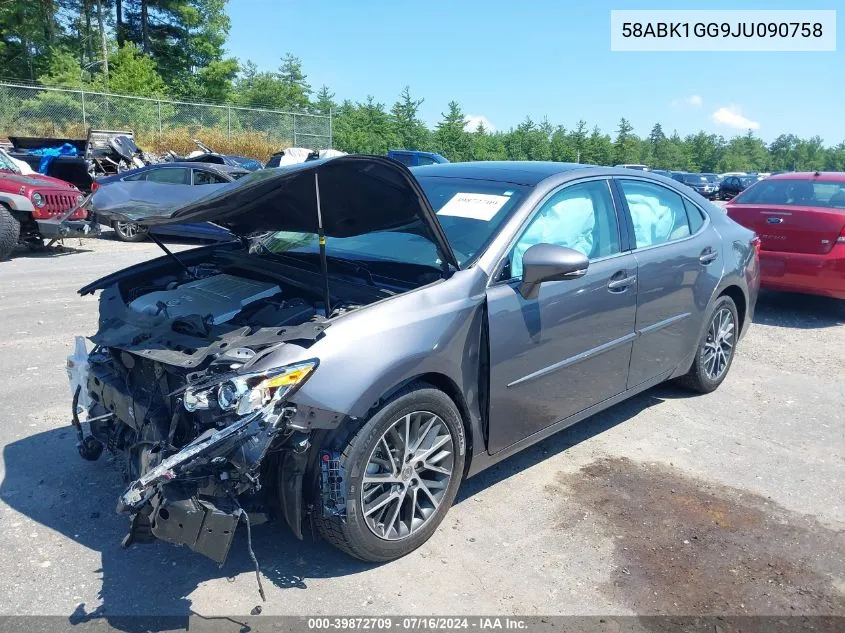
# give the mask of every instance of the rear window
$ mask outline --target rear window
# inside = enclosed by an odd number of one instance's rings
[[[825,180],[777,179],[766,179],[752,186],[735,198],[734,202],[738,204],[764,204],[794,206],[812,206],[830,208],[845,208],[845,182]]]

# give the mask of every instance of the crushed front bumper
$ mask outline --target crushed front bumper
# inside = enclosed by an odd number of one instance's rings
[[[160,487],[160,491],[151,499],[151,512],[149,516],[149,524],[152,535],[161,540],[178,545],[187,545],[190,549],[211,559],[221,565],[226,559],[242,512],[239,506],[229,500],[222,498],[215,499],[199,497],[190,489],[175,482]]]
[[[50,220],[36,220],[39,234],[46,239],[82,238],[95,237],[100,234],[100,228],[98,223],[85,220],[66,220],[52,219]]]
[[[133,515],[133,521],[129,539],[133,540],[134,534],[149,531],[154,537],[174,544],[183,545],[222,564],[226,559],[237,526],[242,517],[249,525],[250,517],[240,506],[237,497],[246,487],[257,493],[260,486],[257,476],[253,474],[265,456],[270,445],[287,419],[287,411],[276,402],[219,430],[210,430],[162,461],[133,482],[118,499],[117,512]],[[266,515],[253,516],[252,524],[264,522]]]

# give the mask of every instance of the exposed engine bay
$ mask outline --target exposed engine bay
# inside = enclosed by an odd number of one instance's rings
[[[220,250],[198,264],[160,267],[147,276],[104,286],[100,296],[100,325],[90,354],[80,336],[76,353],[67,360],[74,395],[73,414],[82,457],[97,460],[104,449],[119,457],[129,486],[118,502],[118,510],[133,517],[126,544],[155,538],[186,546],[221,563],[226,559],[237,524],[264,521],[280,501],[287,521],[301,539],[302,481],[310,440],[308,429],[296,429],[289,424],[295,409],[284,400],[304,382],[319,363],[314,359],[262,371],[250,371],[270,351],[292,344],[305,351],[329,327],[332,318],[392,293],[359,283],[348,283],[350,301],[337,301],[328,315],[313,285],[298,277],[294,267],[259,261],[244,251]],[[341,294],[345,284],[335,284],[333,294]],[[265,474],[269,462],[273,464],[272,477]]]
[[[149,226],[210,221],[230,231],[233,240],[173,254],[151,231],[148,235],[166,255],[108,275],[79,289],[82,296],[99,291],[99,330],[87,340],[78,338],[67,368],[73,396],[72,415],[81,457],[95,461],[106,449],[122,464],[128,486],[118,499],[116,509],[132,518],[125,543],[158,539],[186,546],[222,564],[226,558],[239,522],[245,523],[251,558],[251,524],[278,515],[300,539],[309,525],[325,536],[325,524],[346,523],[349,480],[345,472],[342,447],[395,386],[396,366],[372,350],[375,362],[359,363],[369,375],[359,380],[355,364],[382,341],[370,336],[370,330],[390,331],[398,347],[413,348],[392,360],[410,363],[434,353],[450,368],[462,361],[442,356],[474,328],[477,298],[446,292],[435,301],[409,291],[445,281],[462,268],[421,185],[403,165],[385,157],[343,156],[252,174],[192,200],[167,199],[143,204],[119,192],[97,208],[99,217]],[[425,314],[424,335],[402,342],[404,325]],[[384,299],[371,322],[355,312]],[[455,346],[472,359],[478,348],[466,343]],[[463,306],[455,316],[443,306]],[[441,341],[444,319],[452,324]],[[466,372],[478,374],[472,360]]]

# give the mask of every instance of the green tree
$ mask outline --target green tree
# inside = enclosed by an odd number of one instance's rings
[[[586,146],[581,162],[599,165],[612,165],[614,160],[615,148],[609,135],[603,134],[598,126],[595,126],[586,142]]]
[[[434,136],[435,146],[440,153],[453,162],[470,160],[472,151],[470,135],[465,130],[466,118],[459,104],[455,101],[450,101],[448,105],[448,111],[442,114],[442,120],[438,122]]]
[[[57,3],[53,0],[5,0],[0,3],[0,67],[5,77],[32,81],[47,70],[50,54],[59,43],[56,16],[58,9]]]
[[[411,97],[409,86],[405,86],[399,98],[393,105],[390,114],[399,146],[403,149],[414,150],[420,150],[430,145],[430,132],[419,117],[418,112],[420,105],[425,101],[421,99],[415,99]]]
[[[131,43],[127,43],[112,56],[109,67],[108,87],[110,91],[120,94],[134,95],[150,97],[163,97],[167,95],[166,87],[163,79],[157,71],[155,63],[149,56],[143,55],[139,48]]]
[[[640,162],[639,147],[639,140],[633,132],[633,127],[628,120],[623,117],[620,120],[616,134],[616,138],[613,144],[613,159],[617,164],[636,163]]]
[[[306,81],[307,77],[302,70],[302,63],[300,59],[288,52],[282,59],[282,63],[279,70],[278,77],[281,87],[282,108],[303,112],[307,111],[310,105],[309,97],[312,91],[310,84]]]
[[[567,133],[566,129],[562,126],[558,126],[551,135],[550,144],[550,150],[551,160],[565,162],[576,162],[577,158],[577,152],[574,144],[572,135]]]
[[[475,130],[471,135],[471,160],[481,161],[500,160],[505,160],[507,157],[507,153],[503,139],[503,135],[499,133],[492,133],[487,130],[481,121],[479,122]]]
[[[316,97],[313,106],[313,110],[316,114],[329,115],[337,108],[337,106],[334,100],[335,94],[329,90],[328,86],[323,85],[314,97]]]
[[[338,108],[336,115],[333,120],[333,129],[334,143],[337,149],[353,153],[384,155],[390,149],[396,145],[396,138],[390,118],[383,104],[376,102],[372,96],[368,96],[366,102],[355,104],[346,99]]]

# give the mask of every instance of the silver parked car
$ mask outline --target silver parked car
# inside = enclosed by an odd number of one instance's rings
[[[757,238],[696,193],[668,178],[628,170],[559,163],[452,163],[409,169],[385,157],[347,156],[254,173],[178,210],[122,207],[99,211],[147,225],[209,221],[224,226],[242,239],[164,256],[115,273],[81,288],[83,296],[100,290],[100,320],[93,347],[69,359],[80,454],[95,460],[105,447],[126,456],[129,485],[117,507],[134,518],[128,540],[156,538],[185,545],[222,563],[240,520],[248,526],[269,514],[282,517],[299,537],[310,524],[328,541],[361,560],[386,561],[405,555],[429,539],[453,501],[462,480],[552,434],[663,381],[676,378],[701,393],[716,389],[729,372],[738,340],[751,323],[759,284]]]

